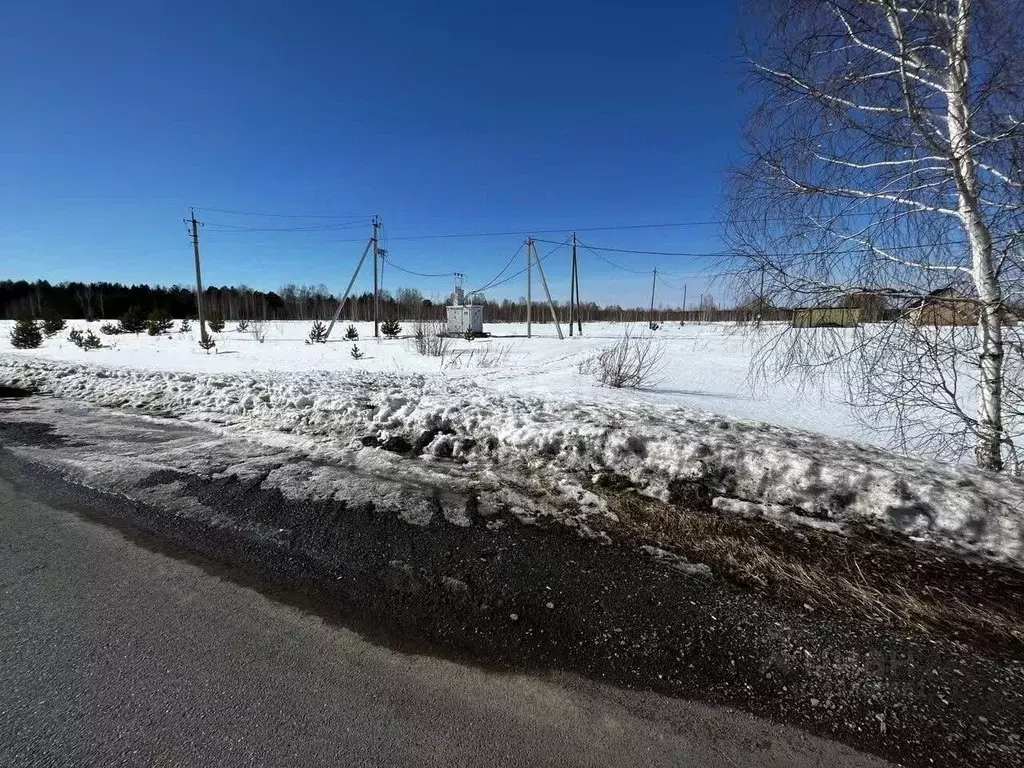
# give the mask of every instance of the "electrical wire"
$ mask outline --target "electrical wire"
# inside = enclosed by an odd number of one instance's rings
[[[349,223],[314,227],[276,228],[246,228],[233,225],[210,222],[211,226],[219,226],[223,228],[207,230],[211,232],[280,231],[330,231],[364,226],[370,217],[362,216],[323,216],[308,214],[266,214],[210,208],[196,208],[202,210],[248,215],[305,218],[320,218],[349,219]],[[557,229],[539,229],[511,231],[443,233],[399,236],[391,238],[397,241],[489,237],[521,236],[569,233],[571,228]],[[575,228],[575,232],[621,231],[633,230],[718,225],[743,221],[732,219],[728,220],[700,220],[664,223],[621,225],[581,228]],[[706,258],[726,257],[734,254],[727,251],[695,252],[661,251],[617,248],[602,246],[588,246],[591,250],[642,255]],[[321,243],[338,243],[361,242],[362,238],[323,239]],[[756,220],[777,222],[803,220],[799,217],[790,216]],[[810,251],[779,254],[784,256],[821,255],[825,251]],[[967,242],[934,243],[935,246],[968,247]],[[922,247],[918,245],[892,246],[888,250],[914,250]],[[875,215],[871,212],[851,212],[845,215]],[[872,249],[849,249],[849,253],[868,252]],[[538,239],[537,242],[555,242]],[[350,219],[362,219],[354,222]]]
[[[503,275],[519,255],[522,252],[525,242],[523,242],[502,269],[492,280],[482,287],[470,292],[471,293],[478,293],[493,286],[498,279]]]
[[[386,256],[382,257],[382,261],[387,263],[395,269],[401,272],[420,277],[429,278],[434,278],[451,277],[454,273],[450,272],[444,273],[424,273],[408,269],[400,266]]]
[[[656,273],[656,279],[662,284],[669,288],[678,290],[680,286],[677,286],[670,282],[664,279],[660,273]]]
[[[598,246],[585,246],[588,250],[630,254],[700,258],[711,258],[734,257],[744,255],[733,251],[689,252],[641,250]],[[968,247],[970,243],[960,242],[938,242],[923,245],[917,244],[897,245],[875,248],[852,248],[841,250],[846,254],[912,250],[933,247]],[[819,256],[837,253],[835,249],[820,249],[808,251],[797,251],[774,253],[773,255],[781,257]],[[541,241],[537,242],[553,242],[551,241]]]
[[[751,220],[730,219],[726,220],[699,220],[678,222],[588,227],[570,227],[558,229],[539,229],[510,231],[450,233],[397,236],[394,240],[421,240],[482,237],[522,236],[542,234],[560,234],[574,231],[579,232],[618,231],[642,229],[677,228],[695,226],[708,226],[732,223],[779,222],[790,221],[803,221],[803,217],[792,216]],[[844,215],[848,216],[876,215],[871,212],[851,212]],[[339,240],[329,242],[356,242],[356,240]]]
[[[257,212],[243,211],[206,207],[195,207],[194,210],[199,211],[205,211],[239,215],[281,218],[301,218],[324,219],[364,219],[368,221],[373,217],[368,215],[335,215],[301,214],[261,213]]]
[[[320,225],[304,227],[246,227],[220,222],[204,222],[204,227],[213,227],[217,229],[205,229],[209,232],[237,233],[258,232],[322,232],[356,228],[365,226],[365,222],[331,225]]]
[[[649,274],[652,270],[638,270],[623,266],[605,257],[589,246],[577,240],[577,244],[587,250],[600,260],[622,271],[637,274]]]
[[[525,267],[501,281],[494,283],[486,287],[491,288],[496,287],[504,284],[527,272],[530,267]],[[556,252],[561,247],[568,244],[569,240],[567,240],[553,248],[543,256],[538,256],[537,261],[544,261]],[[478,293],[480,291],[474,291],[474,293]]]

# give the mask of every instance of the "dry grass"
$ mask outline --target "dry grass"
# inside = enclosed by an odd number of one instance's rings
[[[984,642],[1011,649],[1016,654],[1024,653],[1024,574],[994,566],[970,563],[944,552],[911,546],[892,537],[865,530],[844,536],[813,530],[786,529],[770,521],[736,517],[715,511],[681,509],[627,490],[603,492],[620,521],[614,534],[680,553],[692,561],[705,563],[723,578],[773,597],[859,619],[930,632],[948,633],[968,642]]]
[[[452,370],[476,368],[483,369],[492,369],[504,367],[513,349],[511,344],[499,344],[491,342],[481,342],[469,348],[452,351],[445,362],[445,367]]]

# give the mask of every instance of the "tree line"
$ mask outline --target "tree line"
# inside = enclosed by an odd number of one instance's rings
[[[196,313],[195,290],[187,286],[133,285],[105,282],[67,282],[54,284],[44,280],[33,281],[0,281],[0,307],[6,319],[24,316],[42,318],[48,311],[67,318],[83,318],[91,320],[113,320],[136,308],[147,314],[157,309],[177,318],[194,317]],[[204,306],[219,313],[226,320],[329,320],[336,310],[338,298],[322,284],[301,286],[288,284],[275,291],[263,291],[243,286],[207,287],[204,292]],[[710,296],[704,296],[698,308],[683,312],[678,308],[656,308],[652,314],[648,308],[584,302],[580,304],[579,313],[583,322],[666,321],[692,321],[751,320],[760,312],[763,319],[787,319],[786,311],[747,304],[720,310]],[[394,292],[382,291],[380,295],[379,318],[407,319],[443,320],[452,295],[429,298],[416,288],[399,288]],[[526,322],[526,298],[495,300],[476,295],[473,301],[484,306],[486,322]],[[371,291],[349,297],[343,319],[355,321],[372,321],[374,298]],[[533,301],[532,320],[538,323],[550,322],[550,312],[545,302]],[[560,321],[567,322],[569,314],[568,302],[556,302],[555,307]]]

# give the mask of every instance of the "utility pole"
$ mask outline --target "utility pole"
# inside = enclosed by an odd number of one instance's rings
[[[649,320],[649,326],[653,324],[654,321],[653,316],[654,303],[655,297],[655,293],[657,277],[657,268],[655,267],[653,271],[652,288],[650,307]]]
[[[576,240],[576,234],[574,231],[571,258],[570,281],[569,323],[569,336],[573,337],[574,307],[576,299],[575,294],[575,287],[577,263]]]
[[[379,229],[381,225],[379,220],[375,217],[373,221],[373,230],[372,243],[374,259],[374,292],[373,309],[374,331],[374,337],[379,338],[379,266],[378,258],[380,254],[380,250],[378,247],[378,237]]]
[[[542,284],[548,303],[552,320],[555,325],[558,336],[561,341],[564,337],[553,301],[540,260],[536,253],[536,249],[531,238],[530,246],[537,265]]]
[[[203,290],[201,274],[200,254],[198,230],[198,223],[194,214],[194,208],[192,208],[190,221],[191,225],[191,235],[193,246],[196,277],[196,294],[198,321],[199,325],[201,343],[205,344],[207,341],[207,335],[204,321],[205,317],[203,299]]]
[[[528,338],[532,337],[532,260],[533,242],[532,238],[527,238],[526,245],[526,257],[527,289],[526,300],[527,304],[526,309],[527,333]]]
[[[579,278],[579,270],[576,252],[576,235],[574,232],[573,239],[573,259],[574,275],[575,291],[576,313],[578,332],[582,337],[582,313],[580,303]],[[571,331],[571,323],[570,328]]]
[[[348,285],[337,307],[333,317],[327,329],[327,337],[329,337],[343,310],[353,286],[371,248],[375,248],[377,231],[379,224],[374,218],[374,230],[373,235],[369,238]]]
[[[687,291],[687,285],[685,282],[683,287],[682,306],[682,315],[681,322],[685,322],[686,303]]]

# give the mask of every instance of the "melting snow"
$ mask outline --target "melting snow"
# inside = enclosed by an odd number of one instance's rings
[[[307,324],[276,324],[265,345],[230,337],[218,342],[221,354],[205,355],[188,337],[112,337],[119,347],[87,353],[52,341],[37,351],[0,353],[0,383],[31,388],[68,399],[215,424],[265,441],[285,432],[306,451],[341,450],[375,453],[409,467],[456,461],[468,466],[494,486],[503,472],[513,469],[538,479],[538,488],[557,487],[581,506],[602,507],[583,478],[611,474],[626,478],[646,494],[671,502],[680,483],[699,482],[716,497],[714,506],[724,512],[766,515],[786,524],[800,522],[835,529],[854,519],[881,525],[912,535],[965,546],[996,556],[1024,563],[1024,481],[898,455],[840,438],[858,435],[852,416],[826,397],[752,396],[737,371],[750,361],[742,341],[718,329],[675,329],[664,337],[670,346],[667,383],[643,394],[597,388],[576,372],[576,362],[618,333],[605,327],[584,338],[562,343],[549,337],[519,342],[499,369],[445,369],[437,359],[419,357],[401,340],[367,344],[368,360],[352,361],[344,344],[303,345],[298,334]],[[375,446],[391,447],[405,454],[416,445],[415,458],[401,458]],[[404,510],[419,520],[434,510]],[[724,415],[696,408],[695,400]],[[800,430],[811,422],[820,432]]]

